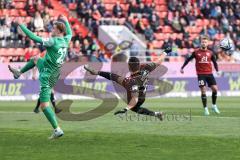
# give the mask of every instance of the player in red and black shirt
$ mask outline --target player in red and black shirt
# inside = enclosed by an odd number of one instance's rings
[[[163,113],[161,112],[157,112],[151,111],[148,109],[141,107],[145,100],[149,73],[151,72],[160,65],[166,54],[170,52],[172,50],[169,48],[164,50],[166,51],[160,57],[159,63],[155,63],[143,64],[141,66],[139,59],[135,57],[131,57],[128,62],[129,71],[132,72],[130,76],[125,78],[113,73],[100,71],[95,71],[94,69],[85,66],[84,68],[92,74],[95,75],[99,75],[109,80],[111,80],[117,82],[117,83],[125,88],[127,92],[127,107],[114,113],[115,115],[124,113],[128,111],[129,110],[136,112],[136,113],[145,115],[154,116],[158,117],[161,121],[163,118]]]
[[[209,88],[210,87],[212,91],[212,108],[214,112],[218,114],[220,113],[217,107],[216,103],[217,97],[217,93],[218,89],[216,81],[213,75],[212,62],[213,64],[215,69],[218,73],[218,65],[216,61],[216,55],[213,54],[212,51],[208,50],[208,38],[207,36],[203,36],[202,38],[201,36],[201,47],[195,50],[190,57],[188,57],[181,68],[181,73],[184,73],[184,68],[191,60],[195,58],[195,62],[196,70],[198,78],[198,82],[201,92],[201,97],[204,109],[204,113],[205,115],[209,115],[208,107],[207,106],[206,85],[207,83]]]

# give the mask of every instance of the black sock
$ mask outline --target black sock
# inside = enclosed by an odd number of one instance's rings
[[[216,104],[217,96],[217,92],[212,92],[212,104],[215,105]]]
[[[37,102],[37,104],[35,108],[35,110],[38,110],[40,106],[40,97]]]
[[[149,110],[145,108],[139,107],[138,110],[132,110],[138,113],[139,114],[147,115],[151,116],[155,116],[155,112]]]
[[[207,98],[206,94],[202,94],[201,96],[202,102],[204,108],[207,107]]]
[[[52,104],[55,109],[56,109],[55,98],[54,97],[54,93],[52,91],[50,99]]]

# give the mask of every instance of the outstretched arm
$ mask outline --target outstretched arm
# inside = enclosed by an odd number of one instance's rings
[[[42,38],[38,36],[28,29],[25,25],[22,24],[18,26],[21,28],[21,29],[26,35],[28,37],[35,42],[40,43],[42,43]]]
[[[124,78],[118,75],[113,73],[100,71],[96,71],[96,70],[88,66],[84,66],[84,69],[93,75],[98,75],[103,77],[109,80],[115,81],[116,82],[121,85],[123,85]]]
[[[116,74],[108,72],[105,72],[99,71],[98,74],[99,75],[109,80],[114,81],[121,85],[123,85],[124,78]]]
[[[183,70],[186,65],[193,59],[195,58],[195,54],[193,53],[191,56],[186,59],[182,67],[181,68],[181,73],[183,73]]]
[[[65,37],[69,40],[67,41],[71,41],[72,36],[72,32],[71,27],[68,21],[67,17],[66,17],[63,15],[61,15],[60,20],[61,18],[64,22],[66,27],[66,36]]]
[[[168,47],[164,49],[164,50],[159,57],[158,62],[154,63],[155,62],[152,62],[146,65],[145,68],[146,69],[150,72],[151,72],[156,68],[161,65],[165,58],[172,50],[172,49],[169,45]]]

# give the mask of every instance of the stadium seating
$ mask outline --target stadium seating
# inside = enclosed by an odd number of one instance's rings
[[[171,25],[167,25],[161,22],[159,28],[154,34],[155,39],[151,42],[155,48],[161,48],[165,40],[171,39],[174,41],[177,39],[184,40],[187,36],[187,40],[191,45],[195,39],[197,39],[204,29],[211,25],[213,26],[217,26],[219,25],[217,20],[213,18],[209,19],[197,17],[193,24],[192,24],[183,28],[188,35],[182,32],[176,31]],[[24,9],[27,2],[27,0],[14,0],[12,4],[15,8],[3,9],[0,10],[0,17],[4,17],[4,16],[8,15],[11,20],[13,20],[17,18],[20,22],[24,23],[28,23],[32,21],[34,17],[28,16],[27,11]],[[51,2],[55,9],[50,9],[50,15],[55,18],[61,14],[70,15],[75,15],[73,14],[69,14],[70,11],[74,13],[77,9],[77,2],[73,3],[75,1],[70,1],[66,4],[62,3],[62,1],[58,0],[52,0]],[[155,3],[156,7],[155,6],[155,11],[159,17],[162,22],[168,16],[171,11],[168,6],[169,1],[163,0],[142,0],[143,3],[148,4]],[[88,34],[88,29],[84,23],[78,20],[76,16],[69,16],[69,20],[72,24],[73,32],[74,30],[74,35],[78,35],[81,32],[84,38]],[[21,49],[22,48],[17,49],[11,48],[1,48],[0,52],[0,56],[9,56],[7,55],[16,56],[20,56],[24,55],[25,50]],[[104,0],[104,5],[107,12],[112,13],[113,7],[118,0]],[[193,50],[192,46],[186,49],[184,45],[182,49],[181,46],[178,50],[178,56],[185,56]],[[128,1],[124,0],[119,0],[125,16],[128,14],[129,6]],[[218,40],[222,39],[225,35],[221,32],[214,35],[214,40]],[[144,17],[141,20],[144,26],[148,26],[150,23],[148,18]],[[135,28],[140,18],[137,17],[132,18],[132,23]],[[45,31],[43,32],[39,32],[38,35],[46,37],[50,34]],[[119,18],[113,17],[117,20],[122,24],[123,24],[125,20],[124,18]],[[190,3],[194,4],[194,0]],[[13,53],[9,53],[10,51],[14,51]],[[9,47],[15,47],[14,45]],[[181,58],[177,59],[181,61]],[[99,43],[101,47],[102,45]]]
[[[26,24],[33,20],[33,17],[28,16],[26,10],[24,9],[27,0],[13,0],[15,1],[11,4],[15,7],[12,9],[1,9],[0,12],[0,17],[4,17],[4,16],[8,15],[10,20],[18,19],[20,23],[24,23]],[[0,56],[5,58],[5,62],[7,62],[10,60],[6,57],[11,56],[24,56],[27,50],[28,49],[18,48],[0,48]],[[54,17],[56,17],[62,14],[68,15],[69,13],[66,8],[62,5],[56,0],[52,2],[55,8],[58,8],[55,10],[50,10],[50,15]],[[76,33],[73,34],[79,34],[77,33],[82,32],[85,37],[87,33],[87,31],[79,22],[76,18],[70,16],[69,18],[70,22],[74,24],[74,26]],[[37,34],[40,36],[44,37],[48,37],[50,33],[46,32],[38,32]],[[37,48],[35,48],[34,51],[34,55],[41,53],[39,52],[41,51]],[[77,4],[73,3],[69,5],[70,8],[75,9],[76,5]]]

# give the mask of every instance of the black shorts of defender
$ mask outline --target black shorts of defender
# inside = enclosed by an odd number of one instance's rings
[[[215,85],[217,84],[215,79],[213,75],[214,74],[210,74],[202,75],[204,74],[199,74],[198,77],[198,81],[199,87],[202,87],[208,85],[208,87],[212,87],[210,86]]]

